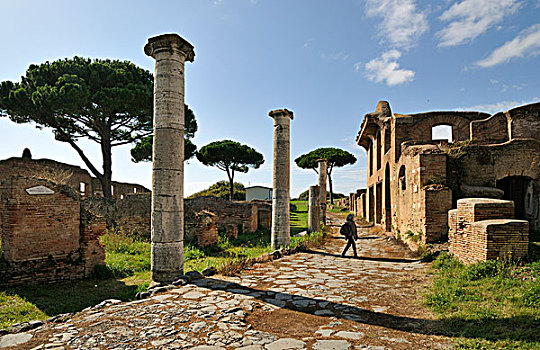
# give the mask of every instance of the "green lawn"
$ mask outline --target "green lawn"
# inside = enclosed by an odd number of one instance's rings
[[[133,300],[137,292],[145,290],[150,282],[150,242],[126,235],[107,233],[100,238],[106,252],[106,267],[100,268],[95,279],[50,285],[29,286],[0,291],[0,329],[5,328],[14,323],[37,319],[43,319],[61,313],[76,312],[110,298],[125,300]],[[231,273],[242,267],[247,259],[254,258],[270,252],[270,231],[260,230],[254,233],[241,234],[237,239],[228,239],[221,234],[217,245],[201,248],[186,243],[184,254],[184,271],[194,270],[201,271],[207,267],[214,266],[222,273]],[[299,232],[307,230],[307,202],[295,202],[297,209],[291,212],[291,236]],[[294,247],[305,241],[320,242],[323,234],[319,233],[301,237],[291,237],[291,246]]]
[[[425,297],[426,304],[439,315],[439,332],[456,338],[457,347],[464,349],[540,349],[540,260],[533,258],[531,262],[520,264],[502,260],[482,262],[465,266],[447,254],[443,254],[432,264],[435,277],[433,284]]]

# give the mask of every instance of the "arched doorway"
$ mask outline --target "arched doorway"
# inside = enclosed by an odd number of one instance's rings
[[[385,227],[388,232],[392,230],[392,212],[391,207],[392,209],[391,196],[391,191],[390,178],[391,180],[390,168],[389,163],[387,163],[385,169],[385,179],[384,183],[385,199]]]
[[[510,200],[514,201],[515,211],[515,218],[523,220],[532,219],[527,214],[531,193],[528,196],[529,189],[532,179],[525,176],[510,176],[497,180],[496,187],[504,191],[504,199]]]

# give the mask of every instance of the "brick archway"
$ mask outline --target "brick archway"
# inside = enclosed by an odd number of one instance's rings
[[[470,120],[459,115],[437,114],[430,116],[425,116],[410,129],[414,140],[432,140],[432,128],[441,125],[450,125],[452,128],[452,141],[464,141],[470,139]]]

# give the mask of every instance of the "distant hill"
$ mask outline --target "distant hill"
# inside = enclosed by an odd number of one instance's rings
[[[309,200],[309,189],[300,194],[298,197],[299,198],[292,199],[295,200],[305,201]],[[334,193],[334,199],[338,199],[346,197],[344,194],[340,193]],[[330,198],[330,194],[328,190],[327,192],[327,200],[331,199]]]
[[[207,196],[212,196],[219,197],[227,199],[229,198],[229,185],[228,181],[220,181],[210,186],[208,189],[195,193],[187,198],[193,198]],[[246,196],[245,190],[245,186],[243,184],[235,182],[234,185],[234,193],[233,200],[245,200]]]

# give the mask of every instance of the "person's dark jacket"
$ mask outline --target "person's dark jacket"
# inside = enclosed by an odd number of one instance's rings
[[[351,221],[346,221],[346,225],[348,225],[348,234],[345,236],[349,237],[353,237],[355,241],[356,240],[358,239],[357,229],[356,225],[354,221],[350,220]]]

